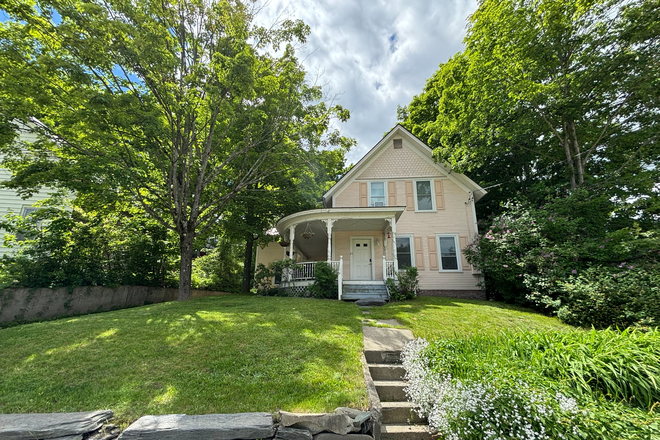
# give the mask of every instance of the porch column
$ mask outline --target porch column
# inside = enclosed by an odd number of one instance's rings
[[[289,229],[289,239],[290,243],[289,248],[289,258],[293,258],[294,250],[293,252],[294,247],[295,229],[295,225],[291,225]]]
[[[397,218],[393,217],[389,220],[391,226],[392,232],[392,252],[394,269],[395,273],[398,273],[397,249],[396,242],[396,219]]]
[[[329,264],[332,260],[332,226],[335,220],[329,219],[326,220],[327,234],[327,261]]]

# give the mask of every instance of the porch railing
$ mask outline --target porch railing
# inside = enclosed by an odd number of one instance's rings
[[[383,278],[385,279],[390,278],[395,279],[395,268],[394,261],[392,260],[386,260],[384,256],[383,257]]]
[[[297,263],[293,269],[284,269],[282,279],[288,282],[303,281],[314,280],[314,270],[317,262],[300,262],[302,263]],[[343,287],[343,256],[340,256],[340,261],[329,261],[332,268],[336,270],[338,274],[337,278],[338,284],[338,299],[341,300]]]

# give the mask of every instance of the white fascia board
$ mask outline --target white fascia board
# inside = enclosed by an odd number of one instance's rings
[[[328,219],[336,220],[345,219],[388,219],[394,217],[397,221],[406,208],[404,205],[399,207],[368,207],[346,208],[326,208],[316,209],[298,212],[285,217],[279,220],[276,226],[281,235],[291,226],[299,224],[304,222],[317,221],[317,220],[324,221]]]

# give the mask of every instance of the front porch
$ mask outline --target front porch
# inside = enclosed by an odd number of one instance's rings
[[[284,276],[281,283],[286,287],[305,286],[313,283],[315,266],[318,261],[327,261],[338,271],[338,299],[353,300],[386,296],[385,279],[393,277],[398,270],[396,242],[396,223],[406,207],[364,207],[362,208],[331,208],[306,211],[287,216],[278,222],[277,229],[286,246],[283,251],[283,259],[292,258],[297,261],[296,266]]]

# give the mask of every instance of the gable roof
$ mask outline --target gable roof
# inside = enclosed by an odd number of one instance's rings
[[[482,198],[487,192],[487,191],[463,174],[453,172],[446,166],[435,161],[432,156],[432,149],[404,127],[399,124],[397,124],[364,156],[331,188],[323,195],[324,205],[326,200],[342,189],[346,187],[355,180],[391,145],[391,141],[397,134],[402,135],[408,140],[408,144],[414,152],[415,152],[437,170],[440,174],[445,176],[467,192],[472,193],[475,202]]]

